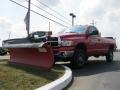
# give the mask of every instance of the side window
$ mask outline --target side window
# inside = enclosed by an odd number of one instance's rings
[[[94,27],[90,27],[88,32],[90,36],[91,35],[98,35],[99,34],[98,30]]]

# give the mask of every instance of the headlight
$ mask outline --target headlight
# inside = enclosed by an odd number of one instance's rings
[[[61,45],[61,40],[59,36],[58,39],[58,44]]]
[[[74,41],[63,40],[62,42],[61,40],[61,45],[64,46],[72,46],[73,42]]]

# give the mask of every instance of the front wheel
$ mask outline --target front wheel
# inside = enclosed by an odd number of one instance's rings
[[[110,49],[106,55],[106,61],[108,62],[112,62],[113,60],[114,55],[113,54],[113,50],[111,48],[111,51]]]
[[[86,61],[86,56],[85,51],[81,49],[77,49],[74,54],[73,56],[73,60],[71,62],[73,66],[78,67],[83,67]]]

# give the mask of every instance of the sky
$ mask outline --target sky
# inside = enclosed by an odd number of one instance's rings
[[[63,22],[59,20],[54,17],[49,15],[43,11],[33,6],[31,6],[31,9],[37,12],[65,25],[69,27],[71,25],[66,24],[65,22],[72,23],[70,22],[71,18],[69,15],[69,13],[73,13],[76,15],[75,22],[76,25],[90,25],[94,19],[95,23],[95,25],[101,33],[102,36],[105,37],[114,37],[116,40],[117,46],[120,50],[120,32],[119,28],[120,22],[120,0],[38,0],[41,2],[45,4],[54,10],[60,13],[64,18],[52,11],[48,8],[44,6],[35,0],[31,0],[32,2],[33,3],[43,9],[57,17],[58,17],[65,21]],[[27,10],[15,4],[9,0],[1,0],[0,7],[0,46],[2,41],[3,40],[11,38],[22,37],[23,37],[27,36],[25,28],[24,19],[25,16],[27,12]],[[48,31],[49,29],[49,23],[50,21],[51,30],[54,33],[56,33],[66,28],[62,26],[55,23],[40,16],[33,13],[31,13],[31,21],[30,26],[31,24],[30,31],[30,32],[37,31]],[[25,6],[27,6],[27,2],[24,0],[13,0]],[[65,19],[66,18],[70,20],[69,21]]]

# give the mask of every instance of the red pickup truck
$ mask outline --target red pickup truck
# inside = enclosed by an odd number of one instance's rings
[[[55,58],[60,59],[67,60],[65,61],[70,60],[72,64],[78,67],[79,67],[83,66],[90,56],[98,57],[101,56],[106,56],[106,61],[108,62],[112,62],[113,60],[113,52],[116,48],[116,44],[114,39],[111,37],[101,37],[101,35],[98,30],[95,26],[87,25],[78,25],[80,26],[75,26],[71,28],[69,28],[66,30],[64,30],[61,34],[59,33],[57,37],[58,37],[58,46],[53,46],[53,50],[54,52]]]
[[[113,60],[113,51],[116,50],[116,45],[115,40],[111,37],[101,37],[101,35],[98,30],[95,26],[87,25],[79,25],[67,29],[63,31],[57,35],[47,35],[51,32],[48,33],[43,31],[39,31],[31,33],[29,36],[29,37],[19,39],[15,39],[7,40],[3,41],[3,45],[4,47],[13,44],[15,47],[16,43],[19,47],[20,49],[21,43],[23,43],[22,45],[28,45],[33,43],[33,46],[35,42],[37,44],[41,43],[48,44],[48,45],[52,47],[50,47],[52,51],[53,52],[48,52],[51,53],[53,55],[54,54],[55,61],[60,60],[69,61],[75,66],[80,67],[84,65],[87,61],[90,56],[94,56],[97,57],[102,56],[106,56],[106,61],[108,62],[112,62]],[[28,58],[30,59],[29,56]],[[37,48],[39,48],[38,46]],[[54,56],[50,56],[52,57]],[[45,57],[46,59],[46,56]],[[31,61],[32,63],[32,60]]]

